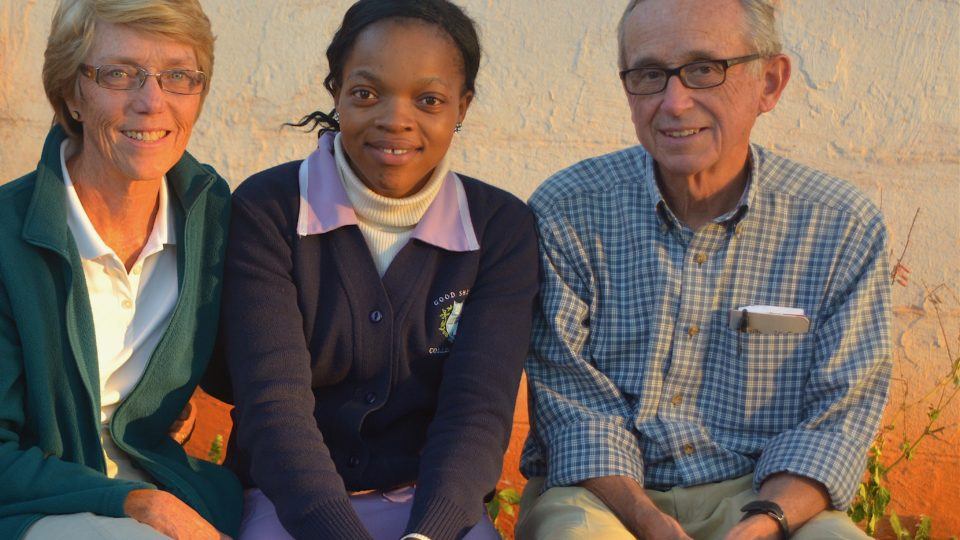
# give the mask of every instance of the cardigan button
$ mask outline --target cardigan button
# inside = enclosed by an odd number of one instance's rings
[[[369,317],[370,321],[374,323],[378,323],[382,321],[383,317],[383,315],[381,311],[378,310],[374,310],[369,313]]]
[[[348,466],[354,468],[360,465],[360,458],[356,456],[351,456],[348,460]]]
[[[370,392],[365,395],[364,399],[366,403],[371,405],[377,402],[377,394],[373,392]]]

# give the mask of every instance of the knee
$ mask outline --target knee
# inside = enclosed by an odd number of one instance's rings
[[[859,529],[845,513],[837,511],[823,511],[801,527],[790,537],[794,540],[819,540],[823,539],[846,540],[869,540],[869,536]]]
[[[552,539],[563,540],[581,538],[586,538],[586,523],[587,519],[585,509],[569,501],[557,500],[556,494],[550,491],[563,488],[553,488],[543,494],[531,503],[521,507],[520,513],[516,528],[516,540],[541,540]]]
[[[585,538],[632,539],[633,537],[603,503],[587,490],[579,487],[559,487],[550,489],[538,496],[525,491],[516,528],[516,540],[577,540]],[[539,486],[528,486],[528,489],[539,491]]]

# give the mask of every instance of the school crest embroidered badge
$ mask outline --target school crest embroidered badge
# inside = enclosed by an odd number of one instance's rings
[[[455,301],[450,305],[442,309],[440,315],[440,322],[439,331],[449,342],[453,342],[458,328],[459,319],[462,311],[463,303]]]

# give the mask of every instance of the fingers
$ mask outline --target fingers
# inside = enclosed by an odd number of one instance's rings
[[[188,419],[192,413],[193,406],[192,402],[188,402],[184,408],[181,412],[178,418],[179,421],[184,421]]]
[[[191,399],[185,406],[179,415],[178,419],[172,423],[168,431],[169,436],[175,440],[179,444],[183,445],[189,440],[195,426],[197,413],[196,407]]]
[[[184,430],[185,424],[183,421],[174,421],[169,430],[170,437],[174,439],[178,444],[182,445],[187,441],[188,432],[185,428]]]
[[[166,492],[155,490],[134,490],[128,496],[123,507],[127,515],[153,528],[162,534],[176,540],[194,540],[205,539],[213,540],[229,538],[218,531],[191,507],[173,495]]]

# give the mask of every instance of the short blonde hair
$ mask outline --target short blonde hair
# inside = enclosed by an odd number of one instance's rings
[[[207,84],[201,96],[201,104],[209,91],[214,61],[214,37],[210,23],[198,0],[60,0],[53,18],[45,52],[42,77],[45,92],[54,110],[54,121],[62,125],[70,136],[79,137],[82,132],[82,124],[71,117],[66,98],[74,92],[80,64],[92,48],[99,23],[109,23],[121,25],[137,30],[160,35],[191,46],[195,52],[199,68],[206,74]]]
[[[779,0],[739,0],[745,14],[745,38],[762,57],[772,57],[782,52],[782,45],[776,19]],[[618,24],[618,52],[620,69],[627,69],[624,46],[625,34],[625,22],[631,12],[644,0],[630,0]]]

